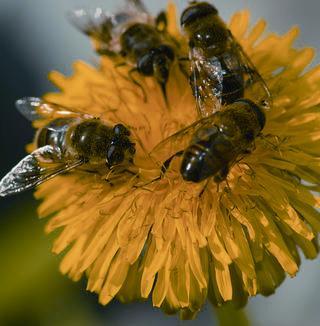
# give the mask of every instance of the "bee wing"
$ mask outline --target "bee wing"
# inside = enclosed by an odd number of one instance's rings
[[[161,141],[158,145],[155,146],[149,154],[152,159],[161,166],[169,159],[182,152],[193,142],[196,132],[200,127],[212,127],[214,124],[214,120],[215,114],[211,115],[211,116],[201,119],[186,127],[180,130],[174,134]]]
[[[137,0],[127,0],[123,9],[114,14],[111,13],[102,8],[87,9],[81,8],[70,12],[68,16],[70,21],[78,30],[102,43],[98,51],[102,54],[113,55],[118,55],[121,49],[120,42],[120,38],[125,26],[131,23],[153,23],[153,18],[148,13],[142,2]]]
[[[250,58],[243,49],[242,47],[234,37],[230,31],[231,43],[236,47],[235,51],[236,50],[240,57],[241,65],[242,65],[242,69],[245,75],[244,77],[245,81],[245,97],[251,99],[256,103],[261,104],[264,108],[269,109],[272,105],[272,99],[270,91],[265,81],[262,77],[253,63]]]
[[[68,13],[68,18],[71,23],[79,30],[85,34],[89,36],[97,39],[107,44],[112,40],[112,33],[113,29],[117,24],[116,17],[112,14],[105,10],[101,8],[92,8],[90,9],[80,8],[72,11]]]
[[[69,161],[64,161],[59,150],[48,145],[37,149],[23,159],[6,175],[0,180],[0,197],[3,197],[15,194],[34,187],[60,174],[70,170],[84,163],[83,159],[76,159]]]
[[[196,101],[198,111],[200,118],[207,117],[221,109],[222,93],[223,87],[222,83],[223,81],[223,73],[220,61],[215,57],[209,58],[209,59],[202,56],[199,49],[195,48],[190,50],[191,64],[191,76],[190,81]]]
[[[93,118],[93,116],[84,113],[76,110],[70,109],[65,108],[55,104],[46,102],[39,98],[33,97],[26,97],[20,99],[16,101],[15,105],[18,110],[24,117],[30,121],[32,121],[45,118],[45,119],[62,118],[74,117],[89,118]]]
[[[146,7],[142,1],[140,0],[126,0],[127,4],[127,5],[131,10],[136,12],[139,13],[144,13],[149,15],[149,13]]]

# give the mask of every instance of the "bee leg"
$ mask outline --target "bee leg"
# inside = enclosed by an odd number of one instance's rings
[[[229,167],[226,165],[214,176],[214,180],[216,183],[220,183],[226,180],[227,178],[227,176],[229,172]]]
[[[146,94],[143,88],[130,74],[132,73],[130,69],[129,74],[128,72],[129,77],[123,73],[121,73],[118,69],[118,68],[127,66],[127,63],[125,62],[120,62],[114,65],[114,66],[120,76],[125,79],[129,81],[134,83],[136,85],[142,90],[144,102],[146,102]],[[136,68],[134,68],[131,70],[136,70]],[[134,94],[138,96],[140,95],[136,94]]]
[[[202,189],[199,194],[199,198],[201,198],[206,189],[208,185],[210,180],[208,180]]]
[[[160,89],[161,87],[161,92],[162,92],[165,104],[168,109],[170,109],[170,107],[168,99],[166,87],[166,83],[159,83]]]
[[[97,54],[101,56],[116,57],[118,54],[116,52],[103,48],[101,49],[96,49]]]
[[[243,165],[248,168],[250,172],[243,172],[246,174],[252,177],[253,179],[255,176],[255,172],[254,170],[249,164],[245,163],[240,163]]]
[[[188,79],[189,79],[190,75],[189,77],[188,69],[186,69],[185,65],[182,63],[188,61],[189,63],[190,59],[187,57],[181,57],[179,58],[178,59],[178,63],[180,70],[184,76]]]
[[[162,164],[161,171],[161,175],[164,175],[169,167],[171,162],[173,158],[178,156],[178,157],[182,155],[184,151],[180,151],[178,152],[173,155]]]
[[[157,30],[160,32],[163,32],[167,30],[168,23],[167,16],[166,12],[165,11],[161,11],[157,16],[155,21]]]
[[[147,95],[143,87],[133,76],[134,73],[137,72],[139,73],[137,68],[133,68],[129,71],[128,76],[130,81],[132,82],[141,89],[143,96],[143,101],[146,102],[147,102]]]
[[[118,68],[126,66],[128,64],[125,62],[120,62],[116,64],[115,63],[114,67],[117,71],[121,77],[125,78],[126,80],[130,80],[128,77],[119,71],[118,72]]]
[[[251,146],[243,151],[242,154],[246,155],[250,154],[256,149],[256,145],[255,142],[252,142]],[[239,160],[238,161],[239,163]]]
[[[274,135],[269,134],[267,135],[260,134],[259,137],[269,145],[270,145],[273,150],[278,151],[281,156],[282,156],[282,154],[280,150],[280,147],[283,142],[283,140],[279,140],[279,137]],[[277,139],[278,144],[275,144],[271,141],[266,138],[273,137]]]
[[[115,69],[116,68],[124,66],[128,65],[127,64],[126,62],[120,62],[114,65]]]

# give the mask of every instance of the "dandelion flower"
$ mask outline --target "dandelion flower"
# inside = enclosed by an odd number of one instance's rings
[[[320,110],[320,67],[304,72],[314,55],[312,48],[294,49],[293,44],[300,30],[293,28],[283,36],[272,34],[262,36],[267,24],[262,20],[249,30],[249,11],[241,11],[234,15],[229,26],[268,84],[273,97],[273,108],[267,112],[267,123],[262,133],[268,137],[256,139],[255,150],[232,168],[228,176],[228,186],[224,181],[219,187],[211,180],[204,190],[203,183],[197,184],[184,181],[179,172],[180,158],[175,158],[164,176],[155,180],[160,174],[160,167],[154,163],[149,154],[155,146],[172,134],[198,119],[194,100],[188,81],[177,67],[173,67],[167,89],[170,109],[166,107],[159,85],[151,78],[138,77],[148,96],[148,102],[144,101],[139,88],[125,78],[126,68],[118,68],[106,57],[102,57],[98,69],[79,61],[74,64],[74,73],[70,78],[55,72],[50,73],[50,79],[62,92],[46,94],[45,99],[63,106],[75,108],[114,123],[122,123],[130,127],[137,142],[135,161],[140,177],[126,176],[113,184],[96,174],[78,170],[55,178],[40,186],[35,195],[43,200],[39,209],[40,217],[51,216],[45,231],[61,230],[53,246],[54,254],[64,253],[60,271],[78,281],[84,273],[88,279],[87,289],[99,294],[100,303],[105,305],[115,298],[123,302],[152,297],[153,305],[161,308],[167,313],[180,313],[181,318],[193,318],[208,299],[216,306],[231,301],[237,306],[243,306],[250,295],[271,295],[287,275],[295,276],[300,265],[299,247],[307,258],[316,258],[318,251],[316,238],[320,228],[320,213],[315,209],[320,202],[313,192],[319,191],[320,167],[319,149],[320,145]],[[176,25],[175,6],[169,5],[169,32],[179,39],[180,33]]]

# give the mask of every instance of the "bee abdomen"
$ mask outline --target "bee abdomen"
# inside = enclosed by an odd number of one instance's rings
[[[213,176],[226,166],[233,148],[232,144],[228,140],[227,141],[221,133],[217,135],[216,139],[209,141],[201,141],[197,143],[192,145],[185,151],[181,166],[181,170],[180,171],[184,180],[189,181],[196,182],[200,182],[211,176]]]
[[[225,104],[230,104],[244,96],[244,80],[242,75],[234,73],[224,76],[222,86],[222,103]]]
[[[36,137],[36,142],[37,148],[43,147],[47,145],[50,145],[54,147],[58,147],[63,153],[66,149],[66,135],[70,125],[77,120],[73,118],[60,118],[52,121],[44,127],[39,130]]]

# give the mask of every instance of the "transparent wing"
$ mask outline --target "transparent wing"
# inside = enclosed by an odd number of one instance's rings
[[[140,13],[144,13],[149,15],[149,13],[146,7],[142,1],[140,0],[126,0],[126,2],[129,8],[132,12],[134,11]]]
[[[97,40],[102,42],[107,45],[111,42],[114,37],[113,33],[114,27],[118,24],[115,16],[107,11],[101,8],[93,8],[87,9],[83,8],[79,8],[72,11],[68,13],[68,18],[71,23],[79,30],[85,34]]]
[[[45,118],[46,119],[63,118],[74,117],[89,118],[93,118],[93,116],[84,113],[76,110],[70,109],[65,108],[55,104],[46,102],[39,98],[33,97],[26,97],[16,101],[15,105],[19,112],[26,118],[30,121],[32,121]]]
[[[245,88],[245,92],[244,97],[250,99],[256,103],[262,105],[265,109],[269,109],[272,105],[272,97],[269,89],[265,81],[259,73],[257,69],[249,57],[245,52],[242,47],[237,41],[234,37],[230,31],[231,41],[237,52],[239,54],[240,60],[244,74]]]
[[[211,116],[201,119],[186,127],[180,130],[174,134],[168,137],[155,146],[149,154],[152,160],[153,160],[161,166],[169,159],[179,153],[184,151],[194,140],[196,135],[199,128],[208,129],[212,128],[215,122],[215,114],[211,115]],[[199,134],[196,136],[199,137]]]
[[[101,43],[98,51],[102,54],[110,55],[110,56],[119,54],[121,49],[120,42],[120,37],[125,27],[131,23],[153,23],[153,18],[148,13],[145,7],[141,1],[133,0],[127,0],[123,8],[116,13],[113,14],[102,8],[87,9],[82,8],[71,11],[68,15],[69,21],[79,30]]]
[[[39,148],[23,159],[6,175],[0,180],[0,197],[3,197],[19,193],[34,187],[60,174],[70,170],[84,163],[84,161],[80,159],[76,159],[69,161],[64,161],[59,150],[49,146],[50,145]]]
[[[209,59],[202,56],[201,52],[196,48],[190,50],[191,66],[191,74],[190,81],[196,101],[199,115],[200,118],[207,117],[221,109],[223,83],[223,73],[221,64],[217,58],[213,57]]]

